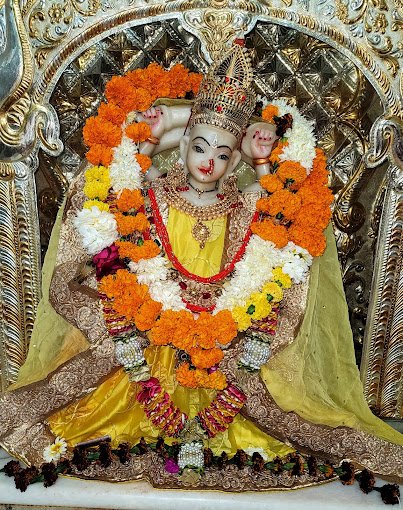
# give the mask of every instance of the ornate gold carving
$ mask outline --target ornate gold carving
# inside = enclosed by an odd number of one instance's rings
[[[388,7],[387,3],[383,0],[365,0],[360,3],[342,0],[336,0],[335,4],[336,8],[335,12],[337,17],[345,24],[351,27],[352,31],[365,36],[366,41],[371,48],[385,63],[391,72],[392,76],[395,76],[400,67],[398,57],[401,52],[401,40],[393,42],[391,31],[397,31],[403,26],[401,12],[399,14],[399,8],[400,0],[394,0],[396,11]]]
[[[74,0],[62,0],[59,2],[55,1],[34,9],[29,14],[28,20],[29,32],[30,37],[38,41],[42,45],[35,51],[35,58],[38,66],[41,67],[46,59],[50,51],[64,40],[75,26],[82,24],[85,18],[93,16],[97,13],[101,5],[100,0],[86,0],[82,1]],[[26,8],[24,14],[29,10]]]
[[[39,268],[37,242],[38,233],[30,224],[30,218],[36,218],[35,195],[31,178],[22,181],[15,179],[8,182],[0,180],[0,245],[2,249],[0,284],[2,291],[0,297],[1,324],[0,329],[0,353],[1,389],[3,390],[16,379],[19,368],[25,359],[27,350],[27,342],[33,327],[39,291],[38,280]],[[24,302],[24,306],[19,305]]]
[[[233,11],[207,9],[204,11],[189,12],[184,14],[184,21],[188,24],[191,29],[196,30],[199,35],[204,40],[207,50],[212,61],[218,60],[222,55],[223,50],[225,50],[227,44],[238,32],[243,34],[247,31],[247,27],[250,21],[247,15],[242,16],[240,15],[236,16]],[[212,2],[219,4],[225,4],[228,2]]]
[[[390,188],[386,194],[383,215],[380,228],[386,230],[387,234],[378,247],[378,264],[377,272],[380,276],[380,285],[374,291],[371,309],[368,340],[364,347],[361,371],[365,394],[369,404],[376,412],[386,417],[397,418],[402,416],[402,391],[403,379],[402,342],[401,344],[403,322],[401,316],[403,301],[401,281],[403,276],[403,244],[401,226],[403,215],[403,202],[401,193]],[[388,222],[392,224],[390,229]]]
[[[14,178],[15,174],[15,170],[12,163],[8,163],[0,162],[0,180],[11,180]]]
[[[9,25],[9,30],[15,33],[21,44],[21,55],[12,55],[12,64],[18,68],[20,64],[19,57],[22,61],[23,71],[18,82],[14,83],[10,94],[3,103],[0,112],[0,141],[12,146],[18,146],[22,141],[26,125],[26,121],[31,107],[31,100],[28,94],[28,90],[32,83],[33,77],[33,65],[31,57],[30,45],[28,41],[19,6],[17,1],[14,0],[11,12],[11,6],[7,6],[8,10],[6,11],[7,21]],[[8,33],[5,37],[9,37]]]

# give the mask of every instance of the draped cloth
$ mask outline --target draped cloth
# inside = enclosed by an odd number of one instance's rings
[[[348,427],[398,445],[403,445],[403,436],[374,416],[369,409],[364,399],[358,370],[355,364],[353,344],[333,233],[329,227],[327,233],[327,248],[323,256],[314,260],[311,271],[307,304],[303,322],[293,342],[275,355],[261,370],[261,378],[277,406],[287,413],[295,413],[308,422],[326,427]],[[53,414],[49,414],[47,420],[54,432],[64,436],[68,430],[72,444],[85,437],[103,435],[98,432],[115,435],[115,441],[126,440],[133,443],[141,436],[156,438],[159,432],[152,428],[135,399],[135,392],[122,369],[113,371],[94,391],[80,400],[72,399],[68,406]],[[63,212],[61,209],[57,219],[44,265],[43,292],[28,357],[13,388],[29,389],[41,386],[46,378],[53,377],[64,365],[90,350],[90,344],[81,331],[67,321],[52,308],[49,301],[49,290],[58,250],[67,250],[66,239],[58,245],[60,230],[63,226]],[[173,350],[168,347],[161,348],[149,347],[145,353],[153,371],[182,410],[192,416],[212,398],[213,393],[206,390],[189,390],[176,385],[173,378]],[[266,450],[269,456],[282,455],[290,451],[289,446],[269,436],[255,419],[252,423],[247,416],[238,416],[227,432],[210,445],[215,449],[232,453],[238,448],[260,447]],[[73,423],[81,418],[80,427],[76,430]],[[396,478],[403,477],[402,466]],[[7,402],[12,404],[13,392]],[[127,421],[128,413],[132,418]]]

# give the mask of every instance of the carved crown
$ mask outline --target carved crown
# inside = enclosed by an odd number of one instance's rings
[[[203,79],[193,107],[190,122],[190,128],[197,124],[209,124],[230,131],[239,140],[247,126],[255,107],[256,97],[253,86],[253,75],[249,51],[238,44],[234,44],[217,62],[213,63],[208,72]]]

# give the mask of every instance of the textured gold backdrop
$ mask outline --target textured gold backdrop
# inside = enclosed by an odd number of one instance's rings
[[[360,356],[368,304],[373,264],[374,243],[377,235],[385,169],[367,170],[362,163],[362,156],[367,148],[370,126],[383,111],[380,100],[373,88],[356,67],[345,56],[326,44],[292,29],[269,23],[258,23],[247,38],[247,46],[253,49],[257,92],[269,98],[287,97],[308,118],[316,121],[316,132],[319,143],[329,156],[329,165],[332,172],[332,187],[337,196],[334,218],[335,228],[358,360]],[[46,249],[56,212],[71,179],[77,173],[85,152],[81,132],[85,119],[94,114],[102,100],[105,83],[113,76],[155,61],[165,66],[180,62],[194,71],[204,71],[208,65],[201,54],[199,41],[180,27],[176,21],[165,21],[127,29],[104,39],[79,56],[64,72],[52,94],[51,101],[60,119],[61,137],[66,147],[61,155],[54,158],[41,153],[39,170],[36,175],[41,231],[42,252]]]

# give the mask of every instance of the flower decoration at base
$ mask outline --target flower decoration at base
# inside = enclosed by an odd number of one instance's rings
[[[67,451],[67,444],[64,439],[60,437],[56,437],[54,443],[46,447],[43,452],[43,459],[47,462],[58,461]]]

